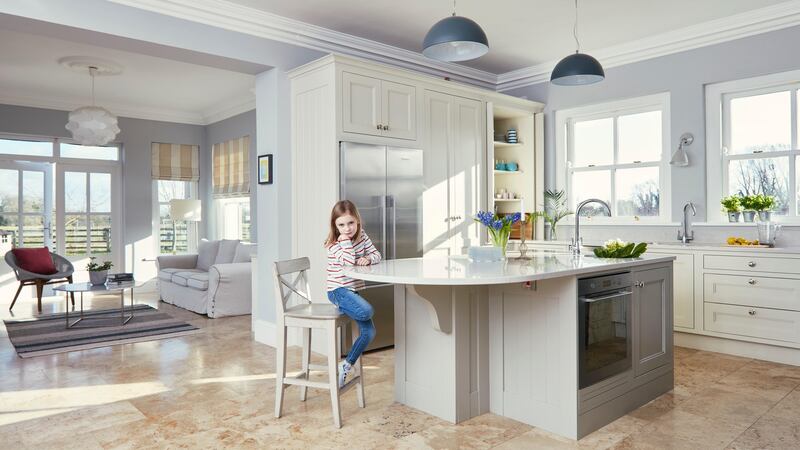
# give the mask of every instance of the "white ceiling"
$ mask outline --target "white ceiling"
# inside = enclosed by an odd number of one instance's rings
[[[462,64],[497,74],[557,60],[575,50],[572,29],[574,17],[574,3],[569,0],[458,0],[457,13],[477,21],[486,32],[490,43],[490,53],[480,58]],[[434,23],[450,14],[452,6],[451,0],[301,0],[227,0],[232,3],[257,9],[337,31],[418,52],[425,34]],[[590,51],[618,45],[683,28],[781,3],[787,0],[581,0],[579,4],[579,34],[583,50]]]
[[[96,102],[119,116],[198,124],[208,124],[254,108],[253,75],[125,51],[4,29],[0,29],[0,59],[2,66],[0,73],[0,103],[70,110],[91,103],[89,76],[76,73],[59,65],[57,59],[66,56],[89,56],[110,60],[122,65],[124,69],[122,75],[96,78]]]

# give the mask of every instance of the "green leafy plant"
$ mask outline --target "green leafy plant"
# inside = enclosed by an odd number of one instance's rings
[[[742,209],[741,200],[739,196],[731,196],[725,197],[721,199],[721,204],[725,212],[738,212]]]
[[[556,228],[559,221],[568,216],[574,214],[567,206],[568,199],[564,190],[551,190],[549,189],[544,192],[544,211],[538,211],[533,213],[533,219],[541,217],[544,221],[550,225],[551,240],[556,236]]]
[[[769,211],[775,208],[776,202],[775,198],[776,197],[762,194],[754,195],[752,204],[754,211]]]
[[[101,265],[95,262],[96,257],[90,257],[90,260],[86,267],[86,271],[107,271],[113,267],[113,263],[110,261],[104,261]]]
[[[618,239],[612,240],[606,241],[603,247],[595,248],[593,251],[596,256],[602,258],[637,258],[647,251],[647,244],[643,242],[641,243],[629,243]]]
[[[758,204],[758,202],[755,195],[747,195],[745,196],[740,196],[740,203],[742,207],[745,211],[755,211]]]

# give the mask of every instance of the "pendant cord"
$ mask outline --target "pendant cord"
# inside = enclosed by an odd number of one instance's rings
[[[94,67],[89,67],[89,71],[91,80],[91,86],[92,106],[96,106],[95,103],[95,71],[98,70]]]
[[[575,17],[573,30],[573,34],[576,44],[576,53],[580,53],[580,45],[578,37],[578,0],[575,0]]]
[[[456,16],[456,0],[453,0],[453,11],[452,16]]]

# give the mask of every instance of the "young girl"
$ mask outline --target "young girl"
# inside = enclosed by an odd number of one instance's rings
[[[366,347],[375,338],[375,329],[372,321],[373,307],[369,302],[355,292],[364,288],[364,282],[343,275],[343,267],[358,265],[362,266],[379,263],[382,257],[361,227],[361,218],[355,205],[347,199],[336,203],[332,209],[329,234],[325,242],[328,257],[327,272],[327,293],[329,300],[345,314],[355,320],[359,327],[359,335],[346,358],[338,365],[338,383],[341,388],[344,384],[348,373]]]

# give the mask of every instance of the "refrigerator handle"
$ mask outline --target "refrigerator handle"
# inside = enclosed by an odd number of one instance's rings
[[[380,198],[381,206],[381,222],[382,220],[381,229],[381,254],[382,258],[386,258],[387,244],[387,196],[383,196]]]
[[[396,205],[394,197],[392,195],[388,195],[387,198],[388,208],[391,208],[391,212],[389,216],[390,223],[386,225],[388,225],[391,232],[391,238],[390,242],[391,250],[391,258],[387,254],[387,259],[396,259]]]

